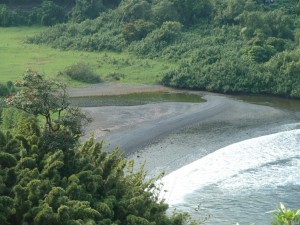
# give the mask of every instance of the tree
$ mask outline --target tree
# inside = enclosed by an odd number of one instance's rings
[[[162,23],[165,21],[180,21],[180,18],[175,6],[174,3],[168,0],[161,0],[163,1],[158,1],[157,4],[152,5],[152,12],[153,20],[154,20],[161,24]]]
[[[155,183],[156,179],[145,181],[145,174],[142,169],[137,172],[133,172],[133,162],[126,162],[117,149],[111,153],[103,152],[102,143],[95,144],[92,137],[80,146],[63,151],[55,147],[47,149],[40,145],[40,137],[26,138],[19,134],[15,136],[8,133],[4,134],[0,129],[0,224],[15,225],[31,224],[36,225],[52,224],[59,225],[83,224],[116,225],[154,224],[161,225],[184,225],[187,220],[187,213],[177,213],[168,217],[166,211],[168,207],[163,201],[158,200],[157,192],[158,188]]]
[[[54,24],[63,22],[65,19],[65,13],[63,8],[56,4],[52,1],[43,1],[40,7],[41,15],[40,14],[41,18],[40,23],[47,26],[54,25]]]
[[[151,22],[140,19],[137,20],[133,22],[126,23],[123,28],[122,33],[125,40],[130,43],[130,42],[138,40],[140,40],[146,37],[148,33],[149,33],[155,29],[155,25]]]
[[[151,5],[148,1],[144,0],[125,0],[121,2],[119,7],[118,8],[119,14],[120,14],[123,21],[125,21],[129,22],[134,21],[140,19],[146,20],[150,19],[151,15]]]
[[[89,118],[78,109],[70,106],[69,104],[66,86],[65,84],[51,80],[45,79],[42,75],[35,71],[28,69],[21,80],[16,82],[16,86],[20,90],[15,94],[7,97],[6,101],[9,105],[24,111],[32,115],[37,116],[42,115],[45,119],[46,130],[51,133],[57,132],[63,127],[65,131],[67,131],[73,135],[78,135],[81,131],[81,124],[84,123],[89,122]]]
[[[93,19],[99,16],[100,12],[104,10],[104,6],[103,5],[102,0],[76,0],[76,4],[75,5],[72,9],[70,13],[71,17],[71,20],[75,22],[81,22],[87,19]]]
[[[180,23],[181,22],[188,25],[196,23],[200,19],[206,19],[210,17],[212,13],[213,9],[213,7],[211,1],[207,0],[171,0],[176,8],[177,12],[178,12],[181,19]]]

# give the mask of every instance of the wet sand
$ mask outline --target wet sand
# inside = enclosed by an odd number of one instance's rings
[[[283,126],[290,117],[291,122],[295,119],[291,117],[289,112],[277,108],[247,103],[228,96],[202,92],[196,92],[208,101],[204,103],[161,103],[136,106],[118,106],[92,107],[82,108],[93,118],[93,122],[86,128],[86,139],[92,131],[96,141],[105,140],[105,150],[110,151],[116,147],[120,147],[121,150],[128,159],[134,159],[138,167],[146,161],[145,168],[151,175],[156,174],[161,171],[170,172],[203,156],[213,151],[232,143],[266,134],[269,134],[285,128]],[[121,94],[141,92],[158,91],[170,89],[157,85],[146,85],[140,86],[126,85],[103,84],[84,88],[70,90],[70,96],[87,96]]]

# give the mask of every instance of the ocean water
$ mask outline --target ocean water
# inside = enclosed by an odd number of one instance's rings
[[[171,210],[175,209],[179,211],[187,211],[196,219],[202,220],[208,218],[204,224],[220,224],[225,225],[235,224],[239,221],[240,225],[254,223],[257,225],[269,224],[272,219],[272,213],[265,213],[275,209],[279,202],[283,203],[289,208],[300,208],[300,133],[299,124],[294,123],[292,124],[287,124],[284,131],[249,139],[229,145],[204,156],[197,160],[170,173],[161,180],[165,191],[161,195],[171,207]]]

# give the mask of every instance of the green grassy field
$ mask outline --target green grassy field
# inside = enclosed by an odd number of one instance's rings
[[[79,51],[63,51],[51,48],[46,46],[34,45],[24,43],[25,38],[46,29],[41,27],[14,27],[12,28],[0,28],[0,82],[13,81],[18,80],[28,68],[38,71],[48,77],[58,78],[57,74],[62,71],[67,67],[80,62],[89,64],[100,76],[105,81],[116,81],[115,77],[121,78],[118,82],[122,83],[137,84],[153,84],[158,82],[164,72],[175,66],[169,62],[147,59],[141,59],[128,53],[123,53],[101,52],[100,53]],[[84,84],[59,77],[65,82],[69,83],[70,86],[80,86]]]

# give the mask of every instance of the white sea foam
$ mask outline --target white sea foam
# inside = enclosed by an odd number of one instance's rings
[[[300,183],[299,167],[300,163],[300,129],[295,129],[299,124],[289,125],[290,130],[277,133],[247,140],[233,144],[218,150],[202,158],[171,173],[163,178],[161,182],[163,183],[165,192],[161,196],[171,205],[175,205],[184,201],[184,197],[205,186],[211,184],[217,184],[224,189],[234,191],[237,189],[258,188],[272,184],[279,185],[296,182]]]

